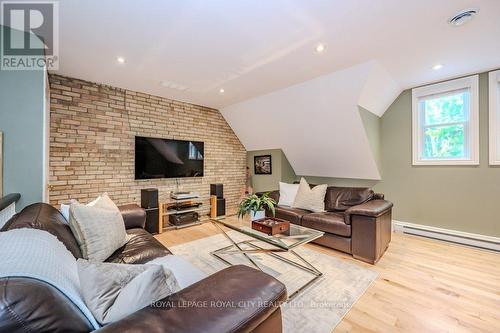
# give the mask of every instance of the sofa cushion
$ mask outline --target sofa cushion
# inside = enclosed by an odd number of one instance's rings
[[[291,207],[293,204],[298,191],[300,185],[296,184],[290,184],[282,182],[279,182],[279,191],[280,193],[278,205],[283,206]]]
[[[299,225],[301,225],[301,220],[304,215],[311,213],[310,211],[305,210],[296,208],[286,207],[278,207],[280,206],[275,207],[275,217],[278,218],[283,219],[292,223]]]
[[[344,221],[344,213],[326,212],[321,213],[316,213],[308,214],[302,217],[302,226],[308,227],[314,229],[325,232],[342,236],[347,237],[351,237],[351,226],[346,224]]]
[[[70,206],[70,214],[69,225],[80,247],[83,258],[102,262],[128,241],[122,215],[116,206],[107,206],[107,203],[99,204],[101,196],[94,206],[92,204],[86,205],[73,201]]]
[[[133,265],[110,263],[104,263],[79,259],[77,263],[78,273],[80,279],[82,296],[97,321],[101,324],[107,324],[121,319],[181,289],[172,271],[160,265]]]
[[[82,254],[79,246],[70,228],[67,224],[63,216],[57,209],[50,205],[45,203],[36,203],[26,207],[18,214],[8,221],[0,231],[4,231],[21,228],[32,228],[46,231],[57,237],[58,240],[62,242],[75,258],[82,258]]]
[[[136,264],[142,264],[154,259],[155,259],[172,253],[165,247],[148,232],[139,228],[127,229],[127,234],[132,238],[123,246],[114,252],[105,262]]]
[[[374,191],[369,188],[343,187],[339,187],[331,186],[327,188],[325,199],[325,209],[328,211],[344,211],[349,208],[353,206],[361,204],[372,199],[374,195]]]

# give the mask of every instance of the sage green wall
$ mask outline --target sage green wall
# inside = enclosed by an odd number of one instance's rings
[[[15,205],[18,211],[28,204],[42,201],[44,181],[43,179],[44,157],[43,142],[44,138],[43,134],[44,120],[43,112],[44,104],[44,71],[28,70],[0,71],[0,131],[4,132],[3,141],[3,194],[20,193],[22,199]],[[23,32],[18,32],[13,38],[24,38]],[[3,33],[4,26],[0,26],[0,33]]]
[[[381,129],[380,131],[381,123],[381,118],[369,111],[361,107],[358,107],[360,116],[364,127],[367,138],[369,142],[373,157],[376,163],[380,174],[382,174],[381,159]]]
[[[247,163],[250,169],[250,173],[252,177],[253,188],[255,192],[268,191],[279,189],[279,183],[280,181],[292,183],[296,178],[292,167],[281,149],[273,149],[269,150],[247,151]],[[272,175],[254,175],[254,157],[259,155],[271,155],[272,161]]]
[[[500,236],[500,217],[498,208],[500,204],[500,168],[488,166],[488,77],[486,72],[480,75],[479,87],[480,127],[480,166],[412,166],[411,125],[411,90],[404,91],[394,102],[382,117],[381,130],[383,180],[374,188],[378,191],[385,193],[387,199],[394,202],[393,219],[402,221],[492,236]]]

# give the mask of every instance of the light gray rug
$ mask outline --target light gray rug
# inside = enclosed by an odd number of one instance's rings
[[[284,332],[331,332],[354,304],[376,278],[376,272],[357,265],[313,250],[305,247],[300,247],[295,251],[323,273],[322,277],[282,307],[283,315]],[[228,266],[210,254],[211,251],[230,245],[230,243],[224,236],[220,234],[172,247],[171,250],[174,254],[182,256],[207,274],[211,274]],[[251,256],[264,271],[284,283],[290,295],[308,281],[313,275],[264,254],[252,254]],[[246,264],[253,267],[242,255],[231,255],[223,256],[228,261],[235,264]],[[248,239],[248,237],[232,230],[230,234],[233,239],[240,240]],[[287,253],[286,258],[294,258]],[[263,243],[259,246],[266,247]]]

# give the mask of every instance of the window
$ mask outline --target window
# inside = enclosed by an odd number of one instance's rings
[[[489,94],[490,98],[489,109],[489,126],[490,139],[489,143],[490,151],[490,165],[500,165],[500,70],[489,73],[489,85],[490,89]]]
[[[413,134],[413,165],[475,165],[479,164],[478,81],[478,75],[413,89],[412,92]]]

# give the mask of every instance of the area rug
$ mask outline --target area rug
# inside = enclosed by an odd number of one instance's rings
[[[297,253],[302,256],[323,273],[321,277],[282,307],[284,332],[307,332],[330,333],[338,324],[349,310],[375,279],[378,275],[375,271],[361,267],[354,263],[338,259],[303,246],[296,249]],[[205,273],[211,274],[228,266],[210,254],[211,251],[230,245],[230,241],[220,234],[179,245],[170,248],[174,254],[182,256]],[[311,274],[284,263],[266,254],[251,254],[252,257],[265,272],[273,276],[285,284],[290,295],[313,277]],[[245,264],[252,267],[243,255],[228,254],[223,257],[233,264]],[[231,238],[238,240],[245,240],[249,237],[231,230]],[[286,258],[294,258],[287,253]],[[259,245],[264,247],[264,243]]]

